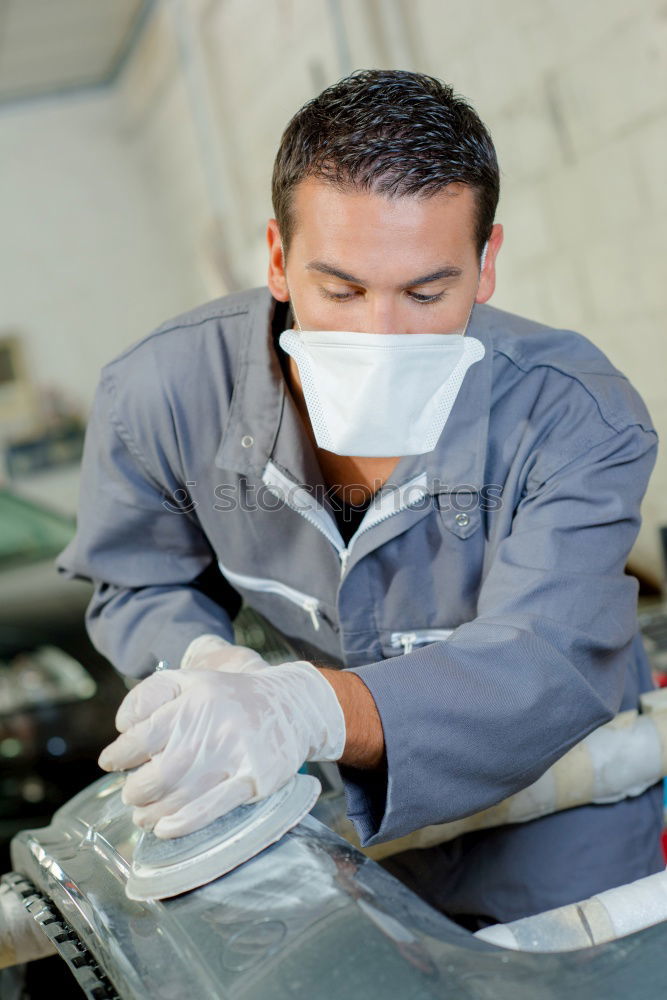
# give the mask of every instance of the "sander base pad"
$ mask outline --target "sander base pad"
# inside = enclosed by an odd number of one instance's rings
[[[277,841],[312,809],[321,791],[319,780],[313,776],[297,774],[274,794],[256,803],[241,806],[215,820],[202,829],[178,838],[162,839],[149,832],[142,833],[135,848],[131,871],[126,884],[126,895],[133,900],[165,899],[204,885],[234,869]]]

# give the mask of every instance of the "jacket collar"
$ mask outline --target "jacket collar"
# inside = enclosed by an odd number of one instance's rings
[[[266,286],[252,291],[244,328],[239,331],[241,350],[227,424],[214,459],[216,466],[254,477],[261,474],[269,458],[299,484],[319,484],[323,479],[316,455],[285,383],[279,359],[274,348],[271,327],[277,303]],[[401,458],[389,479],[388,485],[399,486],[425,471],[429,493],[440,493],[456,490],[479,492],[484,484],[492,378],[493,347],[491,309],[474,304],[467,333],[484,343],[485,356],[468,370],[436,449],[428,453]]]
[[[249,292],[250,303],[243,324],[236,334],[240,341],[239,355],[227,420],[214,461],[216,466],[253,476],[261,472],[272,452],[280,424],[285,392],[285,386],[279,361],[271,345],[271,323],[277,303],[266,286]]]

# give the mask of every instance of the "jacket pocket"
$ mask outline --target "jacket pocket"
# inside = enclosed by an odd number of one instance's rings
[[[391,655],[403,655],[410,652],[416,646],[444,640],[450,636],[454,630],[453,628],[431,628],[427,629],[419,629],[391,632],[388,641],[383,642],[383,651]]]
[[[443,525],[453,534],[462,539],[467,539],[479,529],[481,521],[478,492],[459,491],[455,493],[443,493],[435,495],[435,502]]]

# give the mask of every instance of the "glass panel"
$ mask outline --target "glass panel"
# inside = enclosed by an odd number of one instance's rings
[[[65,547],[74,535],[75,521],[17,496],[5,490],[0,490],[0,570],[11,566],[53,558]]]

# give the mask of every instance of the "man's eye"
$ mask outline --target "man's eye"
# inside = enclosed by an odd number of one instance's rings
[[[434,295],[428,296],[422,295],[418,293],[408,293],[413,300],[421,304],[431,304],[440,301],[445,296],[445,292],[441,292]]]
[[[320,292],[325,298],[338,301],[342,301],[350,299],[356,294],[354,292],[344,293],[334,293],[329,291],[324,288],[320,287]]]
[[[435,303],[443,299],[446,293],[444,291],[430,296],[417,293],[407,292],[412,300],[420,304],[430,304]],[[322,296],[330,300],[341,301],[346,301],[351,299],[356,296],[357,292],[338,293],[332,292],[320,286],[320,292]]]

